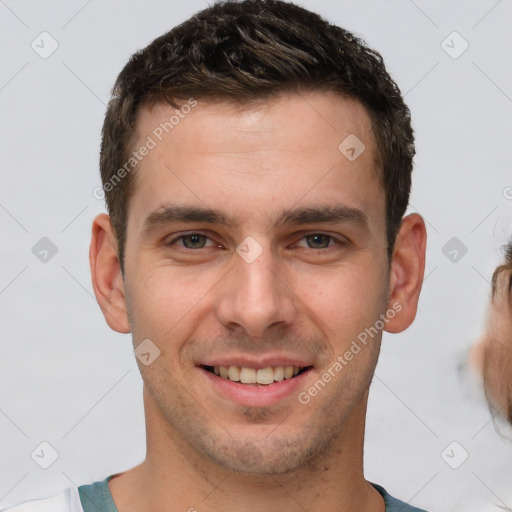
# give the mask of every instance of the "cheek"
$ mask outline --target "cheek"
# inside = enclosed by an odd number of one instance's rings
[[[485,337],[482,343],[482,348],[484,364],[484,376],[486,388],[491,397],[497,404],[501,408],[508,400],[510,402],[512,382],[512,315],[508,308],[501,303],[496,304],[492,303],[490,308],[486,333]]]
[[[509,401],[511,396],[512,376],[512,348],[509,342],[504,342],[504,340],[497,337],[495,338],[488,338],[484,346],[484,377],[487,390],[492,400],[496,402],[497,407],[500,409]]]
[[[375,270],[375,262],[373,262],[373,272],[370,266],[350,266],[305,272],[295,276],[292,288],[301,301],[306,305],[306,315],[309,308],[321,321],[326,337],[345,340],[352,339],[365,329],[374,325],[380,314],[385,312],[387,301],[387,276],[385,272],[379,272]]]
[[[208,293],[212,288],[215,281],[204,276],[198,277],[197,270],[193,273],[184,269],[174,268],[167,266],[159,266],[133,276],[131,282],[129,298],[130,308],[132,315],[134,336],[164,341],[168,336],[176,337],[176,333],[190,323],[190,319],[196,317],[201,311]]]

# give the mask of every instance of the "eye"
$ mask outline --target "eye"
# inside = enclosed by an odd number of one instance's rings
[[[305,240],[308,248],[320,250],[327,249],[335,245],[343,245],[343,242],[339,239],[327,234],[323,233],[312,233],[314,234],[309,234],[303,237],[301,240]],[[304,245],[297,245],[304,248]],[[329,244],[332,240],[333,244]]]
[[[187,234],[181,235],[168,242],[165,243],[166,246],[170,246],[174,245],[177,241],[181,241],[183,244],[178,246],[183,248],[192,250],[205,248],[207,240],[210,240],[214,246],[216,245],[209,237],[203,234],[199,233],[189,233]]]

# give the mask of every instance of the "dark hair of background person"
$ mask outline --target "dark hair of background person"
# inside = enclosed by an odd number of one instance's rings
[[[127,214],[136,181],[141,177],[131,172],[107,191],[105,185],[127,162],[134,147],[137,116],[142,108],[165,102],[176,108],[191,98],[215,102],[230,102],[241,107],[270,99],[284,93],[301,93],[310,91],[333,92],[356,99],[364,105],[371,116],[373,133],[377,143],[376,172],[383,186],[386,200],[386,233],[390,258],[401,220],[408,205],[415,148],[409,110],[404,102],[399,89],[386,70],[381,55],[352,33],[328,22],[321,16],[288,2],[273,0],[246,0],[241,2],[224,1],[207,8],[155,40],[130,58],[115,82],[102,129],[100,168],[106,203],[117,242],[121,270],[124,274]]]

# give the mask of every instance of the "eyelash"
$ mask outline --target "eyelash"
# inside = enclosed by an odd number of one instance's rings
[[[302,236],[299,241],[304,239],[310,236],[316,235],[320,235],[325,236],[329,238],[329,242],[334,241],[334,244],[324,248],[318,248],[300,247],[303,249],[309,249],[318,253],[322,253],[330,250],[337,245],[339,246],[343,246],[347,244],[345,240],[338,238],[326,233],[320,232],[311,232]],[[165,243],[165,247],[170,247],[174,245],[177,241],[181,240],[186,237],[197,235],[204,236],[209,240],[213,241],[209,236],[203,233],[199,232],[189,232],[176,237],[170,241]],[[196,252],[202,249],[204,249],[207,247],[202,247],[195,249],[191,249],[184,247],[180,247],[176,250],[179,252],[186,253]]]

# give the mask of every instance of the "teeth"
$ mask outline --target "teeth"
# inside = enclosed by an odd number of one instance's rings
[[[247,367],[229,366],[214,366],[214,374],[225,379],[246,384],[256,384],[267,385],[287,379],[297,376],[301,368],[292,366],[286,366],[268,367],[256,370],[256,369]]]
[[[277,381],[281,381],[284,379],[284,375],[285,371],[284,372],[284,367],[280,366],[281,367],[276,367],[274,370],[274,380]]]
[[[229,380],[234,381],[239,381],[240,379],[240,374],[241,372],[239,367],[234,366],[230,366],[229,368],[228,366],[228,376]]]
[[[256,381],[260,384],[270,384],[274,382],[275,376],[274,378],[274,373],[275,373],[272,367],[266,367],[268,368],[259,369],[257,372],[256,377]]]
[[[256,370],[252,368],[242,367],[240,371],[240,381],[245,384],[256,383]]]

